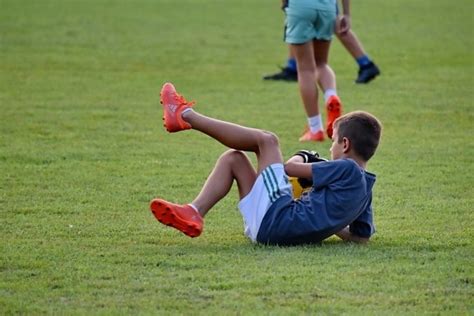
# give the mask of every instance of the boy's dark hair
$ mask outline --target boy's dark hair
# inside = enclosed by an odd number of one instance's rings
[[[349,139],[353,148],[355,153],[363,159],[367,161],[373,156],[379,143],[381,134],[382,126],[379,120],[374,116],[367,112],[361,111],[355,111],[346,114],[338,118],[334,123],[334,128],[337,128],[338,139],[336,140],[338,143],[342,142],[343,137]]]

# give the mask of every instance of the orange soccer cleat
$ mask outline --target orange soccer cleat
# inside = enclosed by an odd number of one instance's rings
[[[175,87],[170,83],[165,83],[162,88],[160,94],[160,102],[163,107],[163,115],[164,125],[167,131],[171,133],[176,132],[183,130],[190,129],[191,125],[183,120],[181,115],[184,110],[193,106],[195,102],[190,102],[186,101],[184,97],[177,93]]]
[[[328,100],[326,104],[327,116],[327,120],[326,131],[329,138],[332,138],[333,130],[333,124],[336,119],[341,116],[342,112],[342,104],[338,96],[334,95],[328,99]]]
[[[203,220],[200,214],[193,208],[189,205],[180,205],[171,203],[161,199],[155,199],[151,201],[150,208],[156,219],[165,225],[175,228],[192,238],[197,237],[202,233],[203,227]]]
[[[305,142],[312,141],[317,142],[317,141],[321,142],[324,141],[325,137],[324,138],[324,133],[322,130],[315,132],[317,133],[313,133],[308,129],[310,128],[306,128],[303,134],[299,139],[300,142]]]

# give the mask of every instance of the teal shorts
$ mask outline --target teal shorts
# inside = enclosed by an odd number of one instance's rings
[[[286,16],[285,25],[285,34],[284,39],[286,43],[293,44],[301,44],[315,40],[331,41],[334,31],[337,14],[336,13],[336,5],[334,1],[327,1],[328,5],[323,5],[319,1],[319,5],[309,6],[306,1],[290,0],[287,7],[285,9]],[[318,3],[318,1],[313,1],[313,3]]]

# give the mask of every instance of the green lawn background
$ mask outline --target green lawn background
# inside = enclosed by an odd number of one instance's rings
[[[383,74],[368,86],[353,85],[357,69],[353,60],[335,39],[331,54],[331,64],[337,75],[339,92],[346,111],[365,109],[379,117],[385,126],[382,145],[368,168],[378,175],[373,202],[377,232],[368,247],[345,244],[333,238],[319,246],[286,248],[255,246],[244,237],[236,192],[219,203],[206,219],[204,235],[193,240],[156,222],[148,209],[149,200],[157,196],[177,202],[188,202],[196,195],[217,158],[226,148],[193,131],[170,135],[163,130],[158,95],[162,83],[171,80],[188,99],[196,99],[198,109],[207,115],[277,132],[285,157],[306,146],[328,156],[329,142],[305,146],[297,142],[305,120],[296,84],[264,82],[260,76],[277,70],[276,65],[284,62],[287,52],[282,40],[283,18],[278,1],[194,0],[183,1],[39,0],[0,0],[0,210],[1,214],[0,313],[141,314],[359,314],[473,314],[473,133],[473,1],[384,1],[368,0],[353,2],[353,26],[371,56],[380,66]]]

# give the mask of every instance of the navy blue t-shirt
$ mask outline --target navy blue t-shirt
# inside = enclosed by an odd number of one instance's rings
[[[268,210],[261,223],[257,237],[257,241],[261,243],[287,245],[311,243],[318,243],[349,225],[351,233],[361,237],[370,237],[374,232],[371,202],[372,202],[372,188],[376,179],[375,175],[360,168],[356,162],[350,159],[341,159],[332,161],[313,163],[312,168],[313,188],[299,199],[294,200],[290,195],[280,197]]]

